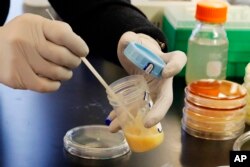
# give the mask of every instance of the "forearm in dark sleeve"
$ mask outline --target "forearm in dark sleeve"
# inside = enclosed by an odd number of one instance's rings
[[[133,6],[131,5],[129,0],[91,0],[87,1],[57,0],[49,0],[51,4],[56,11],[62,19],[70,24],[75,32],[81,36],[85,40],[88,45],[90,49],[90,53],[94,53],[96,55],[105,56],[105,58],[115,62],[119,62],[116,55],[118,42],[122,34],[127,31],[133,31],[137,33],[145,33],[162,42],[166,42],[164,36],[161,31],[149,22],[143,13]]]
[[[10,4],[10,0],[1,0],[0,3],[0,26],[1,26],[5,23],[9,10]]]

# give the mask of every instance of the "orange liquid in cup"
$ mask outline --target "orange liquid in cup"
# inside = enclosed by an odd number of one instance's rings
[[[134,123],[129,124],[123,129],[127,141],[129,145],[131,150],[135,152],[145,152],[151,150],[155,148],[161,144],[164,138],[164,134],[161,128],[162,127],[153,126],[155,127],[149,128],[145,128],[142,123],[142,120],[139,115],[135,119]]]

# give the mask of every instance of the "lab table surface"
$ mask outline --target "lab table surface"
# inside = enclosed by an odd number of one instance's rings
[[[72,79],[63,83],[61,88],[57,91],[52,93],[41,93],[25,90],[15,90],[0,84],[0,155],[0,167],[73,167],[77,166],[120,167],[212,167],[225,165],[229,165],[229,153],[232,148],[235,139],[223,141],[213,141],[196,138],[187,134],[181,127],[182,109],[184,105],[184,97],[185,79],[181,77],[174,77],[174,100],[172,105],[165,117],[161,122],[165,136],[163,143],[157,148],[151,151],[144,153],[135,153],[131,152],[121,157],[108,160],[90,160],[74,157],[65,150],[63,144],[63,137],[68,130],[75,127],[84,125],[103,124],[107,116],[112,108],[108,102],[106,93],[104,88],[87,68],[83,63],[80,67],[74,70],[74,74]],[[96,58],[90,55],[88,58],[108,84],[128,74],[120,67],[101,58]],[[8,21],[17,15],[32,10],[22,5],[23,0],[11,0],[11,7],[8,18]],[[44,14],[44,9],[34,9]],[[236,79],[240,84],[243,79]],[[250,129],[247,125],[246,131]]]
[[[183,77],[174,77],[174,101],[169,111],[161,122],[165,136],[163,143],[157,148],[151,151],[144,153],[135,153],[131,152],[121,157],[108,160],[87,160],[73,156],[64,150],[63,141],[63,137],[68,130],[75,127],[83,125],[104,124],[105,119],[112,108],[108,102],[106,93],[104,88],[83,63],[80,67],[74,70],[74,74],[72,79],[63,83],[61,88],[57,91],[52,93],[39,93],[27,90],[15,90],[2,85],[0,87],[0,120],[1,124],[0,129],[0,151],[1,149],[0,164],[3,167],[68,167],[75,166],[132,167],[210,167],[224,165],[229,165],[229,153],[232,148],[235,139],[223,141],[214,141],[201,139],[191,136],[181,129],[182,110],[184,103],[184,88],[186,85]],[[89,56],[89,60],[105,80],[110,83],[128,74],[120,67],[101,58],[96,58],[93,56]],[[250,128],[247,125],[246,130]]]

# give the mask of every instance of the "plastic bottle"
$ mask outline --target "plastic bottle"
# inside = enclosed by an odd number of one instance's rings
[[[195,16],[197,20],[196,26],[193,30],[188,42],[188,50],[187,55],[188,59],[186,69],[186,82],[189,83],[196,80],[203,79],[226,79],[226,70],[228,55],[228,41],[225,29],[224,29],[223,25],[226,21],[227,9],[227,5],[225,2],[217,0],[204,0],[197,3],[196,12]]]

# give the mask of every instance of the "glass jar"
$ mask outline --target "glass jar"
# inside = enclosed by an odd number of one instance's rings
[[[197,23],[195,28],[193,30],[188,42],[187,57],[188,59],[186,67],[186,73],[185,75],[187,84],[193,81],[201,79],[209,79],[207,78],[216,79],[226,79],[226,74],[228,55],[228,41],[225,29],[224,29],[223,25],[226,20],[227,10],[227,4],[221,1],[209,0],[197,2],[196,15]]]

